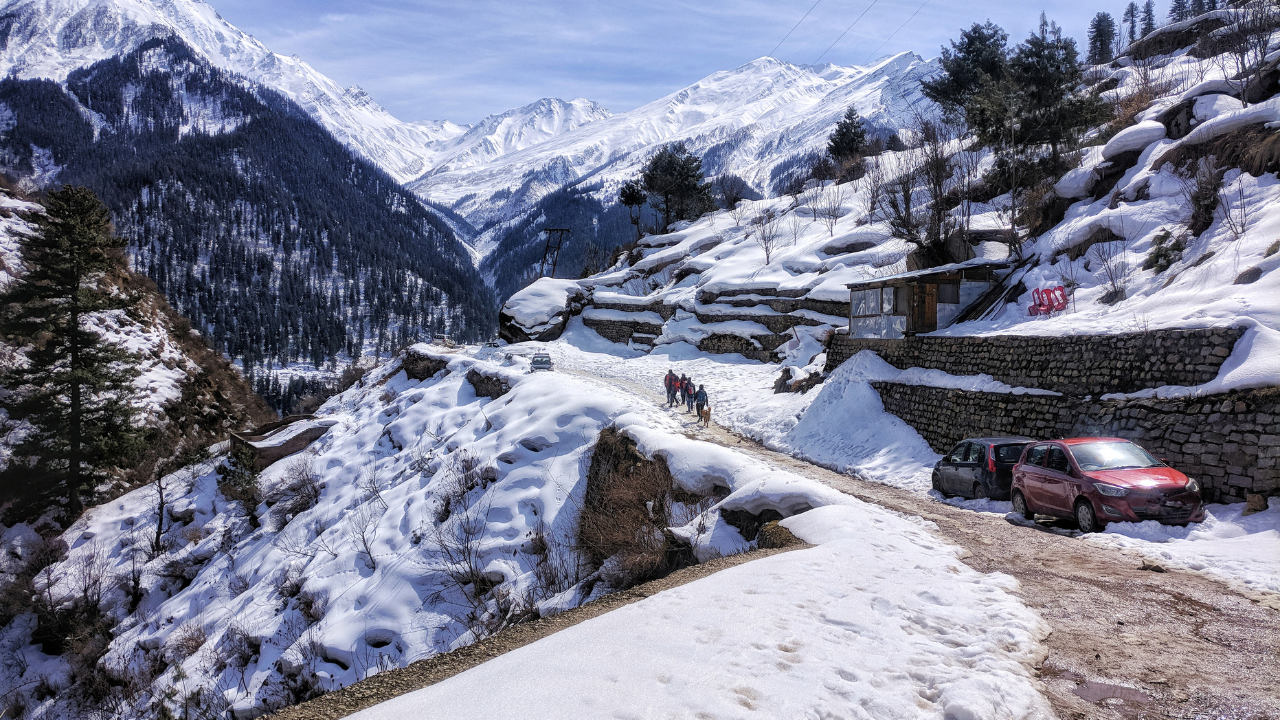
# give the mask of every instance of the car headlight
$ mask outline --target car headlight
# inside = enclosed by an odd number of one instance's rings
[[[1189,478],[1185,489],[1190,492],[1200,492],[1201,486],[1197,480]]]
[[[1101,495],[1112,497],[1121,497],[1127,495],[1129,491],[1128,489],[1112,485],[1101,483],[1095,483],[1094,487]]]

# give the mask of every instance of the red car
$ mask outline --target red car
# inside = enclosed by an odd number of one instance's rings
[[[1083,533],[1099,532],[1108,522],[1139,522],[1153,519],[1168,524],[1183,524],[1202,521],[1205,517],[1199,483],[1155,458],[1139,446],[1127,440],[1115,438],[1079,438],[1035,443],[1027,446],[1013,472],[1011,499],[1014,512],[1030,520],[1037,514],[1075,519]]]

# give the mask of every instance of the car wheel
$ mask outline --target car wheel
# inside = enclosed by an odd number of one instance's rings
[[[940,478],[936,472],[932,476],[931,482],[933,490],[937,491],[945,498],[950,497],[944,489],[941,483]]]
[[[975,483],[973,487],[973,499],[987,499],[988,495],[984,486],[980,483]]]
[[[1101,529],[1095,513],[1092,504],[1086,500],[1079,500],[1075,507],[1075,518],[1081,532],[1088,534],[1097,532]]]
[[[1034,519],[1034,514],[1029,507],[1022,492],[1015,490],[1012,494],[1012,504],[1013,512],[1028,520]]]

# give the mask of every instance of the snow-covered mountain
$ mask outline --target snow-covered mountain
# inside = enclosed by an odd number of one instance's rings
[[[223,19],[214,8],[200,0],[8,0],[0,3],[0,73],[22,79],[45,78],[63,82],[72,71],[134,51],[145,41],[176,36],[218,68],[239,74],[296,102],[337,139],[378,165],[400,183],[415,179],[460,154],[485,161],[608,114],[588,101],[545,101],[483,121],[474,128],[447,122],[404,122],[391,115],[358,86],[344,88],[299,58],[279,55]]]
[[[595,102],[580,98],[570,101],[551,98],[544,98],[528,105],[502,113],[488,116],[461,134],[433,161],[434,167],[426,176],[472,168],[492,162],[505,155],[538,145],[550,139],[573,131],[589,123],[611,117],[612,113]],[[441,124],[444,132],[460,127],[448,122]]]
[[[853,105],[870,125],[888,130],[909,126],[916,112],[927,112],[927,102],[920,93],[919,81],[934,71],[936,65],[907,52],[864,67],[798,66],[765,57],[728,71],[718,72],[668,96],[628,112],[603,118],[526,147],[511,147],[488,163],[465,166],[451,162],[411,184],[410,188],[436,202],[451,205],[478,227],[508,219],[565,183],[588,177],[609,182],[632,176],[657,146],[681,140],[703,158],[706,174],[735,173],[766,194],[787,171],[807,154],[823,147],[838,118]]]

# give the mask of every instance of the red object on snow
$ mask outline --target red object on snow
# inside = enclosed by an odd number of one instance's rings
[[[1033,316],[1042,315],[1048,315],[1065,310],[1068,305],[1068,294],[1063,286],[1043,290],[1039,289],[1032,289],[1033,302],[1029,309],[1029,314]]]

